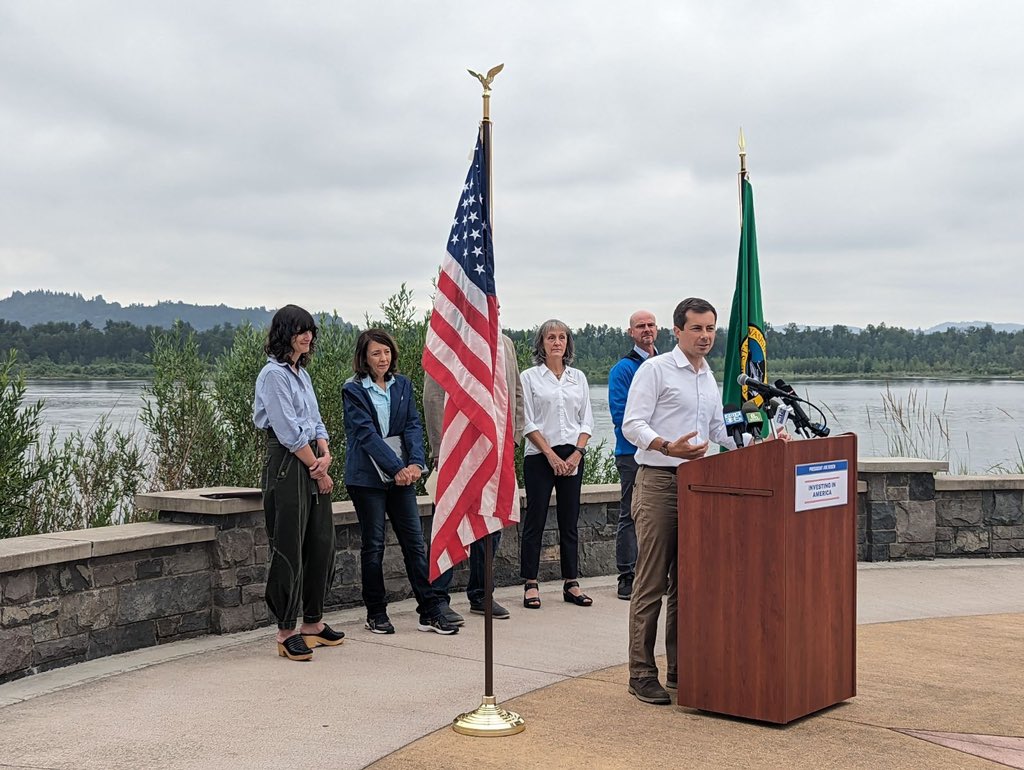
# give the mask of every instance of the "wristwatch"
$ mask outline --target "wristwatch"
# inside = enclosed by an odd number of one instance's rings
[[[663,439],[661,444],[658,448],[663,455],[668,456],[668,451],[670,443],[668,440]]]
[[[576,446],[575,447],[575,451],[579,452],[581,456],[581,458],[586,456],[586,447]]]

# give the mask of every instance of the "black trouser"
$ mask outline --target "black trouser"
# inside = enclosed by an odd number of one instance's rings
[[[538,577],[542,541],[552,489],[557,493],[556,506],[559,535],[560,565],[563,579],[574,579],[579,577],[578,562],[578,538],[577,525],[579,516],[580,496],[584,468],[582,460],[576,474],[571,476],[556,476],[543,454],[531,454],[524,457],[524,478],[527,502],[521,545],[521,577],[530,581]],[[576,449],[574,445],[567,444],[552,447],[553,451],[564,460]]]
[[[330,495],[321,495],[305,464],[278,441],[272,431],[267,431],[266,458],[261,484],[270,550],[270,565],[267,578],[266,599],[270,611],[276,618],[279,629],[294,629],[301,606],[303,623],[317,623],[322,619],[325,596],[333,580],[335,569],[335,537]]]
[[[385,613],[388,606],[383,563],[386,537],[385,522],[389,519],[402,552],[407,574],[417,602],[417,611],[422,619],[429,618],[438,613],[439,606],[444,600],[444,594],[429,583],[427,552],[414,487],[389,484],[383,489],[350,485],[347,489],[355,509],[361,532],[361,562],[362,594],[368,618]]]
[[[615,462],[620,478],[620,506],[616,532],[616,565],[619,576],[633,579],[637,557],[637,542],[634,521],[632,515],[632,501],[634,485],[638,467],[633,455],[616,455]]]

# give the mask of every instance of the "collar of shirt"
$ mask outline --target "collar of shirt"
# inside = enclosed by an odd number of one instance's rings
[[[711,372],[706,359],[702,359],[700,370],[695,369],[690,361],[677,345],[672,347],[671,355],[679,368],[687,368],[699,375]]]
[[[372,390],[384,396],[388,395],[390,388],[394,381],[393,378],[385,380],[385,387],[382,388],[374,382],[370,376],[367,375],[362,377],[360,381],[363,387],[368,390]]]
[[[283,368],[287,368],[291,369],[291,363],[287,361],[282,362],[271,356],[267,356],[267,363],[271,363],[279,366]]]
[[[576,374],[576,370],[571,367],[567,366],[564,367],[562,378],[557,377],[552,370],[547,367],[546,363],[541,364],[542,372],[546,378],[550,374],[550,378],[556,381],[561,382],[576,383],[577,379]]]
[[[642,359],[646,360],[648,358],[652,355],[656,355],[659,353],[655,347],[653,354],[648,353],[637,345],[635,345],[633,350],[639,354]]]

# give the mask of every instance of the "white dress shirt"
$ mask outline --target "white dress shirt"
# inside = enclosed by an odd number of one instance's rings
[[[593,435],[593,420],[587,379],[581,370],[566,366],[561,378],[557,378],[544,363],[525,370],[520,375],[523,388],[523,400],[525,424],[523,431],[524,435],[538,430],[550,446],[575,444],[581,434]],[[529,455],[538,454],[542,451],[527,439],[524,454]]]
[[[682,463],[683,459],[664,455],[657,449],[647,449],[657,436],[672,441],[695,430],[698,434],[690,443],[702,443],[709,439],[730,449],[736,448],[724,425],[721,395],[706,360],[697,372],[677,345],[667,354],[650,358],[641,364],[631,384],[625,409],[622,431],[628,441],[638,447],[635,457],[637,464],[666,467],[675,467]]]

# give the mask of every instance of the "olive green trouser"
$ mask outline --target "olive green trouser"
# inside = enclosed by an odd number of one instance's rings
[[[333,581],[335,569],[335,538],[330,495],[321,495],[305,464],[277,440],[272,431],[267,431],[266,460],[261,480],[266,526],[270,547],[270,564],[265,595],[269,610],[274,616],[280,629],[295,629],[301,605],[303,623],[317,623],[322,619],[325,596]]]

